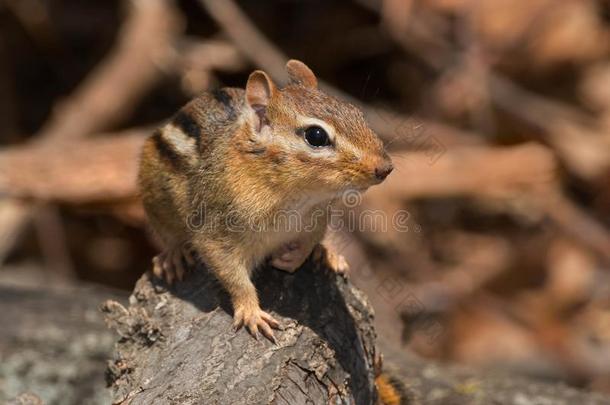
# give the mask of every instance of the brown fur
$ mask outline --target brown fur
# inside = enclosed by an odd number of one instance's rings
[[[403,382],[402,381],[387,373],[381,373],[375,380],[378,396],[378,405],[405,405],[409,403],[409,398],[407,390]]]
[[[186,105],[160,130],[147,141],[142,152],[139,179],[144,205],[152,226],[169,251],[183,251],[184,244],[189,244],[217,276],[230,295],[234,306],[236,324],[245,324],[254,335],[259,330],[272,339],[270,327],[277,326],[277,321],[260,309],[255,289],[250,280],[250,272],[271,255],[272,262],[280,256],[289,258],[277,267],[293,272],[321,240],[326,228],[326,215],[319,215],[310,233],[295,229],[284,229],[289,220],[277,216],[284,210],[294,210],[306,222],[312,220],[314,211],[327,209],[334,194],[351,188],[364,189],[381,181],[375,177],[375,168],[390,163],[381,141],[365,123],[362,113],[355,107],[327,95],[317,89],[315,76],[302,62],[290,61],[287,66],[292,81],[283,89],[278,89],[264,72],[258,71],[251,75],[245,90],[228,88],[201,95]],[[318,150],[308,145],[301,136],[304,119],[318,119],[335,131],[333,148]],[[169,273],[177,255],[170,255],[172,264],[158,260],[157,275]],[[284,249],[289,242],[294,242],[298,249]],[[205,225],[193,227],[193,222]],[[292,251],[295,257],[285,256]]]

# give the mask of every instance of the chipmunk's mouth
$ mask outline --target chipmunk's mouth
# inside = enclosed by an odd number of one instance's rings
[[[363,191],[372,186],[382,183],[390,174],[394,168],[390,159],[386,156],[382,156],[381,158],[372,159],[363,163],[361,166],[352,168],[345,173],[349,179],[350,186],[349,187],[353,189],[359,189]]]
[[[355,190],[361,192],[365,191],[374,184],[369,177],[363,173],[359,173],[356,175],[350,176],[349,180],[345,182],[344,186],[339,189],[340,192],[351,190]]]

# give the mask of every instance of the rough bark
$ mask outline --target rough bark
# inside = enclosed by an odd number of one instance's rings
[[[0,277],[0,388],[0,403],[35,404],[38,396],[45,405],[62,404],[109,404],[111,394],[105,389],[104,374],[107,359],[111,357],[116,334],[105,328],[98,308],[102,300],[126,298],[115,292],[96,286],[81,285],[68,288],[51,288],[43,281],[37,286],[27,287],[5,284]],[[442,365],[412,357],[390,344],[379,342],[384,358],[384,368],[406,385],[408,404],[453,404],[457,405],[486,404],[610,404],[610,399],[599,394],[588,393],[557,383],[551,383],[504,373],[481,373],[467,368]],[[138,353],[152,351],[159,336],[155,328],[140,327],[141,323],[120,323],[122,333],[128,332],[117,347],[122,348],[131,347],[134,358],[143,358]],[[123,366],[114,359],[107,374],[114,382],[133,380],[138,373],[127,361]],[[191,354],[181,368],[205,366],[201,353],[206,349],[197,343],[184,348]],[[217,347],[238,346],[247,337],[222,340],[226,336],[218,332]],[[275,349],[269,342],[249,342],[263,349],[254,355],[265,357]],[[172,333],[177,336],[205,321],[195,318],[193,322],[181,325]],[[157,308],[163,313],[162,317],[173,317],[171,305]],[[112,316],[117,320],[139,320],[129,315],[131,307],[125,317]],[[288,282],[283,288],[306,288],[308,284],[300,286]],[[168,294],[149,290],[152,294],[176,300]],[[248,378],[255,390],[259,375]],[[204,382],[192,381],[178,381],[179,386]],[[310,374],[308,382],[317,383],[316,374]],[[252,358],[244,356],[240,364],[251,362]],[[184,307],[189,307],[193,304],[185,297]],[[185,286],[178,286],[176,292],[184,291]],[[180,402],[181,397],[175,397],[173,402]],[[206,317],[210,315],[202,311],[200,316]],[[119,392],[115,384],[113,396]],[[135,294],[131,301],[139,302]],[[288,325],[288,334],[292,329],[294,325]],[[44,280],[40,273],[35,279]],[[188,311],[199,311],[195,306]],[[301,368],[294,370],[300,376]],[[184,373],[179,368],[174,373]],[[136,403],[138,395],[132,394]],[[295,368],[295,362],[287,367]],[[144,278],[140,283],[149,283]],[[222,327],[230,326],[228,321]],[[210,326],[204,325],[211,332]]]
[[[282,323],[283,330],[276,332],[277,345],[263,339],[255,340],[244,330],[236,332],[232,329],[232,309],[226,294],[211,275],[203,268],[191,273],[187,280],[169,289],[148,275],[143,276],[137,284],[127,309],[114,302],[106,302],[107,321],[121,336],[111,370],[114,403],[147,404],[155,403],[206,404],[370,404],[375,402],[374,375],[375,341],[372,309],[362,294],[344,278],[333,271],[325,252],[320,250],[320,254],[309,259],[305,266],[293,274],[265,268],[256,273],[255,280],[263,308],[269,311]]]
[[[104,384],[104,369],[116,338],[114,334],[105,327],[101,314],[98,309],[103,297],[121,297],[110,290],[95,286],[80,286],[76,288],[51,288],[47,285],[33,288],[0,285],[0,403],[4,404],[14,397],[13,403],[24,404],[37,403],[32,399],[39,396],[46,405],[60,404],[65,405],[95,404],[104,405],[110,403],[110,396]]]

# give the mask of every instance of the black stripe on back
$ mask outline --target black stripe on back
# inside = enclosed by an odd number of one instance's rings
[[[199,146],[201,135],[201,130],[200,126],[190,114],[184,111],[179,111],[173,118],[172,122],[175,126],[179,128],[188,136],[196,140],[196,142]]]
[[[164,139],[160,130],[158,130],[153,134],[152,139],[157,150],[162,158],[168,162],[175,170],[180,170],[183,168],[184,164],[182,156],[177,153],[168,142]]]
[[[265,147],[259,147],[261,148],[257,148],[246,150],[246,152],[252,154],[257,155],[261,155],[265,153],[266,149]]]
[[[235,113],[231,95],[223,89],[216,89],[211,92],[215,100],[223,105],[225,109],[228,113],[230,118],[232,119],[235,117]]]

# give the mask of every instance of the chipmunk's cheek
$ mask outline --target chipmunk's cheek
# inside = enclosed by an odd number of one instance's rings
[[[369,176],[364,174],[360,168],[356,167],[352,167],[341,172],[339,176],[337,176],[340,183],[337,187],[342,190],[350,189],[354,190],[363,191],[372,185],[370,181]]]

